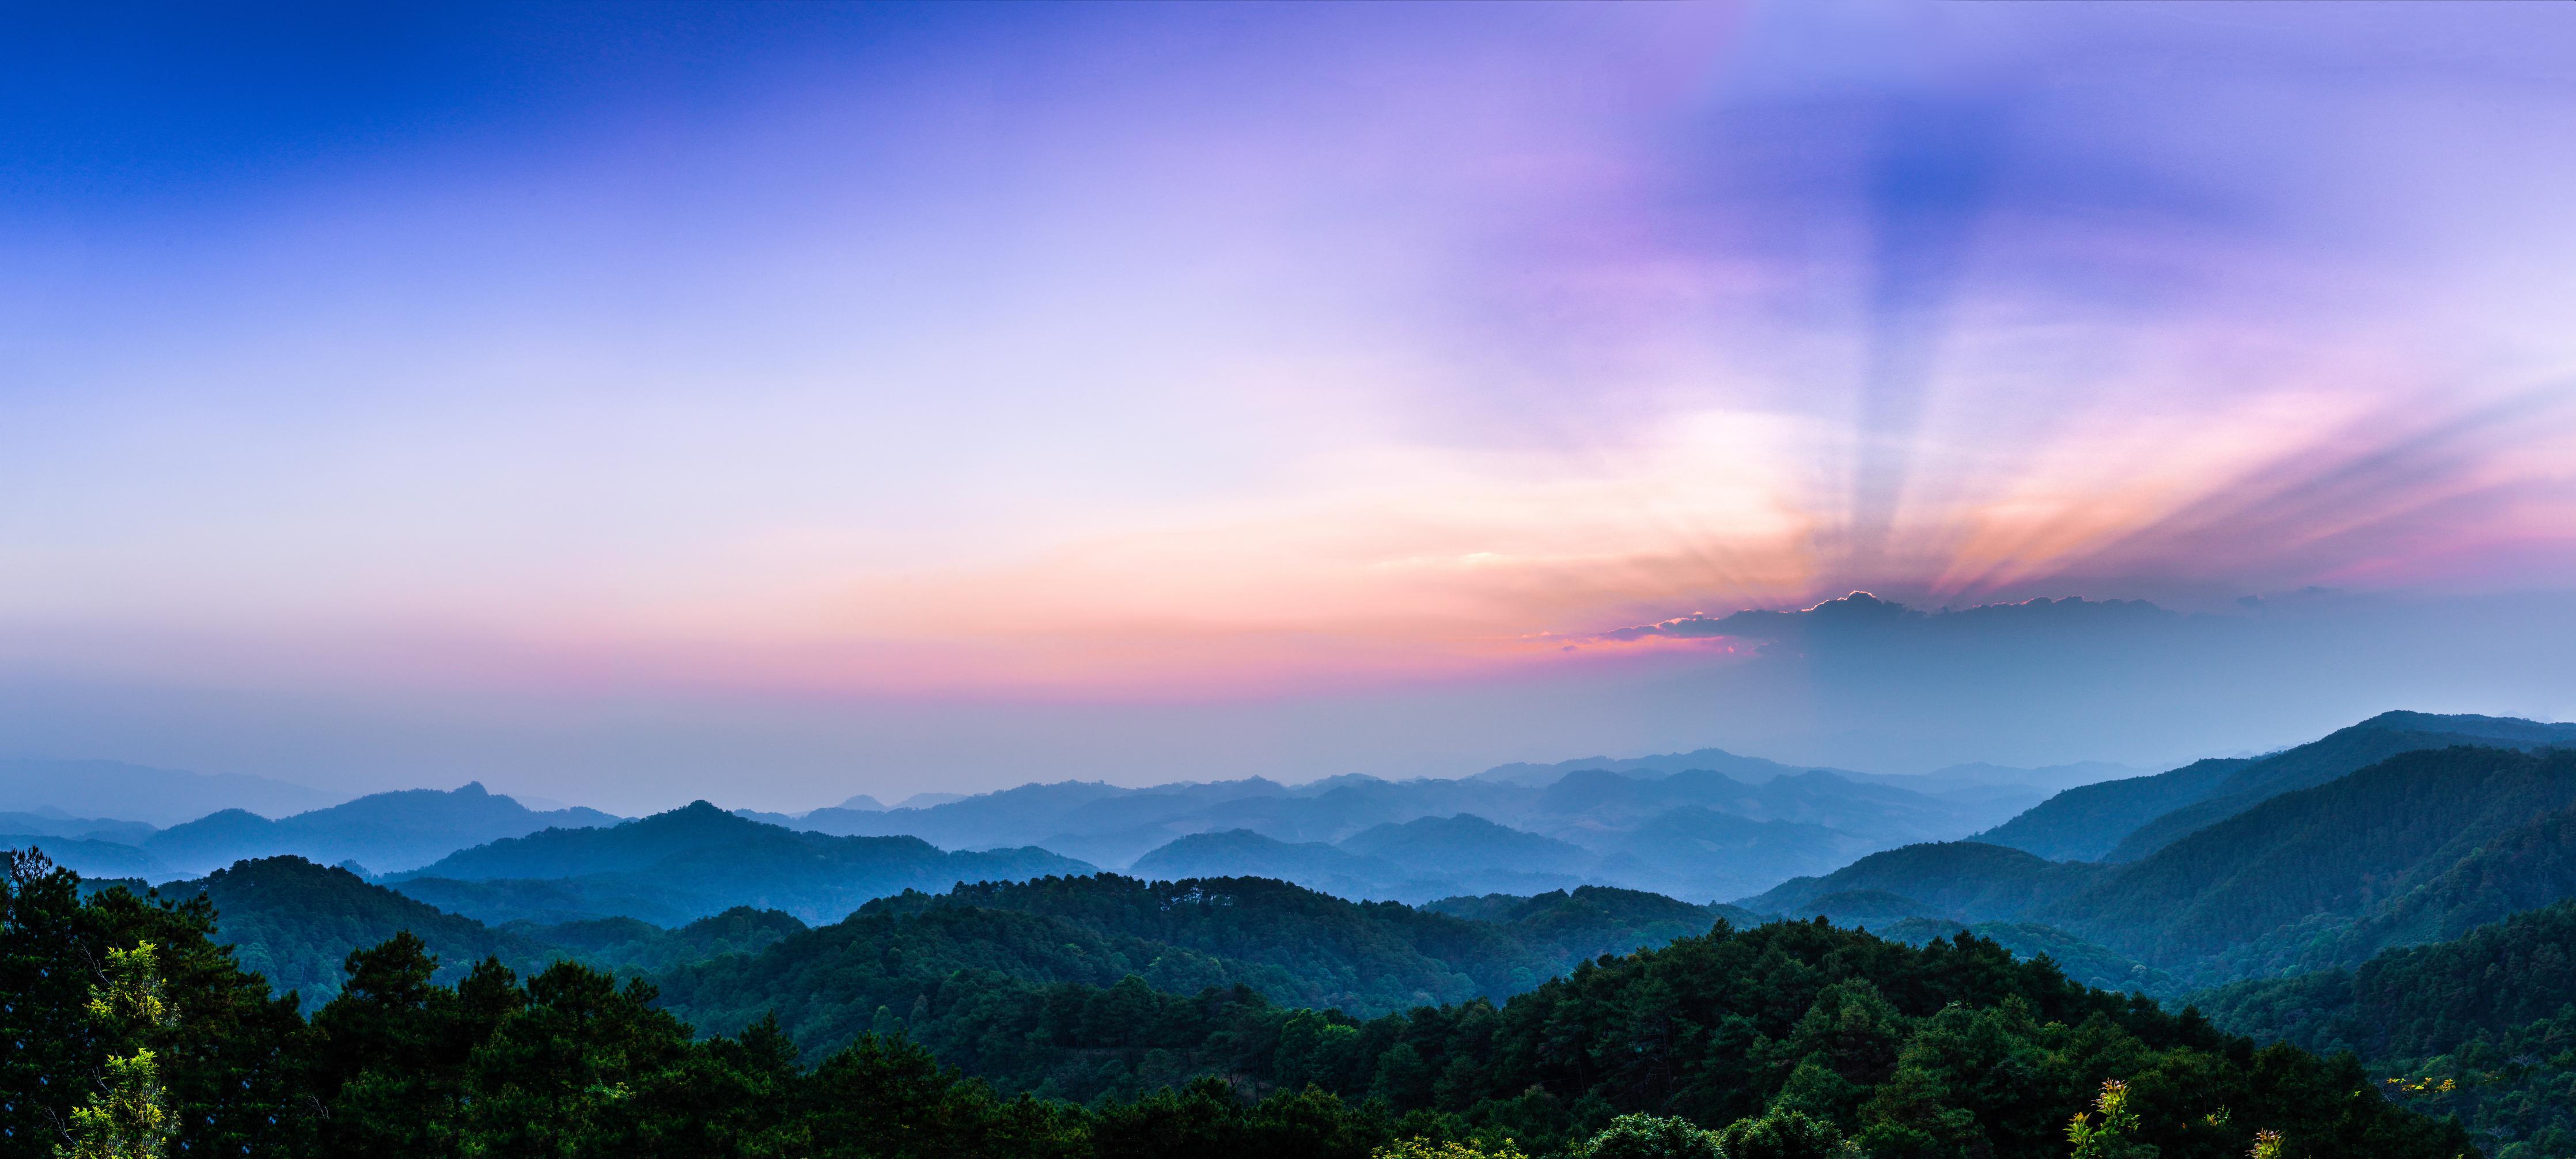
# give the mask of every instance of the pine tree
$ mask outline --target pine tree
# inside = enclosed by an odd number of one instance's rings
[[[142,940],[132,950],[109,949],[103,979],[93,986],[85,1012],[103,1041],[132,1043],[132,1053],[108,1055],[96,1087],[82,1105],[72,1108],[65,1132],[66,1142],[56,1150],[61,1159],[157,1159],[165,1153],[173,1129],[156,1057],[143,1040],[170,1027],[176,1020],[164,998],[154,943]]]

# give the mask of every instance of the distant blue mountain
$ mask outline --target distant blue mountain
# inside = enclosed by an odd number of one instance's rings
[[[340,805],[272,820],[241,809],[225,810],[154,833],[141,843],[146,851],[184,872],[203,873],[246,859],[293,855],[322,865],[353,861],[377,873],[410,869],[468,847],[551,828],[583,828],[614,824],[621,819],[586,807],[533,812],[509,797],[490,794],[477,782],[452,791],[411,790],[371,795]]]
[[[49,810],[43,813],[23,812],[0,812],[0,833],[91,839],[127,845],[136,845],[157,831],[156,827],[142,822],[95,818],[81,818],[62,815],[60,810]]]
[[[1095,782],[1036,784],[931,805],[887,810],[819,809],[800,817],[744,811],[743,817],[836,835],[917,836],[943,848],[1036,847],[1149,876],[1269,873],[1352,896],[1423,899],[1445,887],[1525,893],[1589,884],[1664,891],[1703,901],[1758,891],[1793,875],[1825,872],[1873,849],[1962,836],[1994,824],[2038,799],[2037,790],[2009,782],[2013,770],[1976,769],[1939,781],[1803,768],[1706,751],[1610,763],[1619,768],[1529,766],[1510,776],[1392,781],[1352,774],[1292,787],[1262,778],[1132,789]],[[1479,849],[1445,860],[1415,853],[1447,829],[1422,829],[1390,843],[1360,836],[1371,829],[1428,822],[1492,826],[1484,838],[1552,852],[1523,856]],[[1303,845],[1352,854],[1371,864],[1343,865]],[[1724,763],[1733,773],[1699,767]]]
[[[346,794],[334,794],[267,778],[228,773],[201,774],[102,760],[0,759],[0,811],[36,812],[57,811],[59,815],[121,819],[165,826],[235,807],[273,818],[324,807],[349,799]]]
[[[99,840],[46,835],[0,833],[0,849],[39,851],[54,863],[89,878],[140,879],[150,881],[165,880],[178,875],[171,867],[149,853],[130,844]]]
[[[2461,745],[2485,745],[2523,749],[2576,744],[2576,725],[2472,715],[2445,715],[2398,711],[2383,713],[2312,742],[2256,758],[2207,759],[2161,774],[2100,782],[2067,790],[1974,839],[2019,848],[2053,859],[2137,861],[2186,835],[2287,792],[2322,785],[2399,753]]]
[[[910,889],[941,892],[958,883],[1092,872],[1092,865],[1033,848],[948,853],[914,837],[846,837],[794,830],[742,818],[700,801],[683,808],[607,827],[555,828],[462,850],[389,882],[393,888],[444,909],[496,923],[522,919],[548,923],[623,916],[671,927],[741,905],[781,910],[808,921],[835,921],[867,901]]]

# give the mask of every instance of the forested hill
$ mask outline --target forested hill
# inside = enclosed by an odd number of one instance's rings
[[[1441,899],[1422,907],[1426,911],[1505,925],[1522,944],[1572,961],[1652,947],[1709,929],[1719,919],[1741,928],[1758,924],[1767,917],[1733,905],[1693,905],[1657,894],[1589,885],[1569,892],[1558,891],[1527,897],[1495,895]]]
[[[2313,937],[2298,944],[2299,957],[2262,965],[2292,968],[2354,964],[2385,948],[2457,938],[2480,926],[2566,898],[2576,898],[2576,805],[2537,817],[2498,836],[2422,884],[2390,899],[2330,937]]]
[[[334,997],[344,980],[346,955],[408,931],[442,962],[435,980],[453,984],[486,957],[530,973],[564,957],[623,972],[660,972],[678,964],[724,954],[756,951],[805,926],[784,913],[739,908],[669,930],[625,918],[549,926],[522,922],[499,928],[436,908],[334,868],[319,866],[292,856],[240,862],[199,880],[166,883],[157,888],[162,898],[178,903],[201,897],[213,907],[217,941],[231,947],[241,969],[263,975],[276,993],[300,992],[308,1010]]]
[[[2209,969],[2212,959],[2307,923],[2359,920],[2477,853],[2498,837],[2576,803],[2576,751],[2551,749],[2537,754],[2491,748],[2452,748],[2402,754],[2325,786],[2286,794],[2190,835],[2141,862],[2114,868],[2073,897],[2031,911],[2028,918],[2064,927],[2160,967]]]
[[[1156,882],[1104,874],[1088,877],[961,885],[941,896],[912,892],[870,903],[861,914],[903,914],[961,907],[1007,909],[1059,918],[1102,933],[1127,935],[1229,959],[1285,968],[1294,977],[1356,979],[1367,989],[1299,994],[1293,1004],[1342,1006],[1364,1014],[1391,1011],[1439,997],[1438,987],[1466,977],[1476,984],[1468,993],[1504,998],[1589,958],[1626,952],[1705,932],[1719,919],[1751,924],[1757,915],[1733,906],[1698,906],[1650,893],[1592,886],[1537,895],[1447,899],[1420,907],[1348,901],[1273,879],[1227,878]]]
[[[1718,919],[1751,920],[1741,909],[1695,906],[1654,895],[1591,886],[1569,894],[1451,900],[1455,914],[1344,900],[1261,878],[1168,884],[1102,875],[960,886],[939,896],[914,891],[868,904],[847,936],[914,945],[899,975],[936,976],[967,962],[1047,980],[1084,980],[1110,986],[1133,971],[1173,990],[1244,981],[1286,1004],[1341,1007],[1369,1016],[1428,1002],[1520,993],[1577,962],[1705,932]],[[527,973],[564,957],[625,974],[656,974],[727,955],[756,953],[807,930],[791,915],[742,907],[669,929],[626,918],[493,926],[431,906],[340,870],[285,857],[244,862],[200,880],[165,884],[161,896],[176,901],[202,896],[214,906],[218,940],[233,947],[239,963],[316,1006],[338,992],[347,954],[409,930],[442,963],[436,979],[452,983],[487,956]],[[1024,933],[1043,952],[1021,959],[993,949]],[[984,927],[949,920],[966,910],[1007,913]],[[950,941],[969,929],[989,944],[962,949]],[[1094,947],[1073,963],[1057,953],[1076,943]],[[823,985],[810,1002],[847,1006]]]
[[[309,1004],[318,1005],[335,995],[344,979],[343,961],[351,951],[376,944],[407,930],[424,941],[444,964],[436,979],[452,985],[477,961],[495,956],[519,968],[543,967],[556,953],[536,939],[495,930],[472,919],[454,915],[363,881],[345,870],[325,867],[291,856],[245,861],[198,880],[167,883],[158,892],[174,901],[203,896],[219,916],[219,940],[234,947],[240,968],[263,975],[277,993],[300,992]]]
[[[2118,1067],[2161,1119],[2164,1155],[2239,1155],[2252,1126],[2296,1113],[2327,1116],[2297,1129],[2301,1155],[2457,1154],[2457,1137],[2352,1094],[2359,1070],[2219,1036],[2195,1019],[2071,984],[2047,962],[2018,962],[1994,943],[1964,936],[1916,948],[1818,924],[1782,923],[1716,932],[1576,969],[1502,1005],[1481,999],[1367,1020],[1282,1008],[1241,985],[1178,995],[1133,976],[1107,987],[1080,977],[1113,942],[1085,930],[1068,941],[975,907],[921,906],[921,922],[953,924],[952,944],[984,959],[920,961],[929,927],[887,923],[895,904],[834,929],[665,979],[665,1001],[691,1020],[724,1028],[777,1009],[785,1026],[829,1038],[899,1030],[1006,1089],[1083,1099],[1130,1095],[1213,1071],[1268,1091],[1317,1084],[1338,1094],[1385,1098],[1396,1107],[1450,1110],[1528,1141],[1583,1133],[1615,1110],[1656,1110],[1714,1123],[1789,1108],[1833,1121],[1883,1154],[2058,1156],[2064,1119],[2041,1107],[2078,1108],[2098,1081],[2085,1067]]]
[[[2008,919],[2074,894],[2092,882],[2104,868],[2090,863],[2053,862],[2017,849],[1971,841],[1920,844],[1872,854],[1830,874],[1792,880],[1737,904],[1756,912],[1807,916],[1819,898],[1861,891],[1878,891],[1912,900],[1920,907],[1903,916],[1951,919],[1970,922]]]
[[[2180,838],[2286,792],[2322,785],[2400,753],[2458,746],[2533,749],[2553,745],[2576,745],[2576,725],[2464,714],[2445,715],[2392,710],[2313,741],[2258,758],[2205,760],[2158,775],[2102,782],[2069,789],[1971,840],[2016,847],[2053,860],[2138,861]]]
[[[1993,944],[1962,936],[1914,948],[1815,923],[1714,931],[1583,967],[1503,1004],[1474,999],[1360,1022],[1334,1012],[1285,1009],[1240,986],[1169,994],[1132,977],[1104,987],[953,968],[871,1017],[874,1028],[904,1027],[948,1060],[1000,1086],[1092,1100],[1004,1102],[983,1084],[940,1073],[915,1046],[866,1033],[809,1069],[772,1023],[752,1023],[737,1038],[697,1039],[642,987],[566,962],[525,980],[495,962],[440,988],[418,940],[401,937],[356,956],[347,990],[304,1021],[214,947],[204,906],[155,906],[114,887],[83,897],[71,875],[17,861],[0,892],[0,1034],[11,1099],[0,1102],[0,1159],[51,1157],[59,1123],[115,1056],[151,1050],[177,1153],[311,1156],[431,1154],[1049,1159],[1364,1158],[1402,1138],[1474,1142],[1473,1154],[1626,1154],[1586,1144],[1623,1112],[1683,1116],[1744,1145],[1792,1137],[1827,1155],[1848,1135],[1871,1156],[2063,1157],[2069,1120],[2116,1079],[2135,1118],[2104,1141],[2166,1159],[2240,1157],[2260,1131],[2280,1132],[2282,1159],[2450,1159],[2469,1150],[2462,1131],[2365,1094],[2358,1065],[2228,1037],[2196,1018],[2068,983],[2048,962],[2017,962]],[[150,987],[167,1016],[138,1023],[87,1001],[95,986]],[[1012,910],[934,907],[877,921],[1065,924]],[[1685,1123],[1630,1120],[1621,1132],[1689,1139]]]
[[[2114,861],[2136,861],[2191,833],[2286,793],[2323,785],[2400,754],[2454,747],[2536,750],[2554,746],[2576,746],[2576,725],[2543,723],[2513,718],[2390,711],[2316,741],[2258,760],[2230,774],[2205,799],[2158,818],[2128,834],[2104,859]]]
[[[1794,881],[1741,903],[1751,909],[1801,916],[1819,913],[1880,928],[1891,917],[2039,923],[2196,986],[2287,971],[2357,963],[2382,948],[2458,935],[2477,924],[2576,894],[2576,750],[2452,747],[2406,752],[2321,786],[2282,794],[2128,864],[2058,863],[1975,841],[1931,844],[1874,854],[1825,877]]]
[[[1969,840],[2018,848],[2049,860],[2094,861],[2106,856],[2131,832],[2157,818],[2204,799],[2229,776],[2252,761],[2244,758],[2211,758],[2155,775],[2100,782],[2064,790],[1994,829],[1976,835]]]
[[[2385,952],[2353,971],[2331,970],[2275,980],[2242,982],[2194,997],[2216,1022],[2228,1029],[2321,1052],[2348,1049],[2361,1053],[2391,1097],[2436,1114],[2458,1113],[2491,1142],[2496,1159],[2542,1159],[2576,1155],[2576,899],[2484,926],[2452,941]]]
[[[1087,872],[1093,867],[1036,848],[948,853],[912,837],[838,837],[746,820],[703,802],[612,827],[551,830],[463,850],[393,882],[396,889],[448,910],[496,923],[523,919],[546,923],[625,916],[663,925],[677,925],[742,905],[783,910],[809,922],[837,920],[869,900],[913,888],[943,890],[958,882]]]
[[[957,970],[992,971],[1026,982],[1074,981],[1109,987],[1132,973],[1154,988],[1181,993],[1243,984],[1276,1003],[1376,1016],[1421,1005],[1517,995],[1585,960],[1706,932],[1719,918],[1713,910],[1626,891],[1595,889],[1523,899],[1460,899],[1487,921],[1386,903],[1350,902],[1279,881],[1247,878],[1155,882],[1105,875],[962,886],[939,896],[913,892],[871,903],[845,921],[788,938],[757,956],[691,967],[662,980],[670,1001],[694,1019],[719,1027],[738,1026],[773,1008],[808,1049],[829,1049],[874,1026],[879,1005],[901,1019],[920,995]]]

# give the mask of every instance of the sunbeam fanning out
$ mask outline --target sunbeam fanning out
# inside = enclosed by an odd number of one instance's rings
[[[2565,6],[2228,6],[1801,3],[1606,7],[1058,7],[510,5],[101,21],[74,11],[13,16],[0,63],[0,714],[10,751],[341,769],[360,781],[488,762],[644,803],[711,758],[785,799],[827,769],[971,786],[1020,780],[1029,760],[1107,777],[1464,769],[1499,760],[1737,741],[1887,768],[1981,758],[1979,714],[2018,689],[2069,715],[2025,736],[2031,759],[2161,759],[2235,748],[2534,665],[2514,707],[2576,709],[2576,685],[2523,650],[2576,637],[2562,600],[2576,566],[2576,27]],[[1854,590],[1907,613],[1905,672],[1956,683],[1928,658],[2051,601],[2049,659],[2089,677],[1945,687],[1949,716],[1865,707],[1894,692],[1854,656],[1740,630],[1745,612],[1839,614]],[[2304,686],[2297,721],[2200,711],[2253,671]],[[2375,676],[2289,655],[2335,616],[2384,641]],[[2137,687],[2186,674],[2184,638],[2251,659],[2196,694]]]

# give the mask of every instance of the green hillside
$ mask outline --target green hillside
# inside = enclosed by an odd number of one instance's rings
[[[233,947],[240,968],[263,975],[277,993],[300,992],[309,1008],[330,1000],[344,982],[343,961],[350,952],[380,943],[407,929],[442,961],[436,980],[450,984],[464,977],[473,964],[494,955],[518,968],[541,967],[558,954],[553,948],[521,933],[498,931],[472,919],[451,914],[360,879],[346,870],[319,866],[298,857],[282,856],[241,862],[197,880],[169,883],[158,888],[167,899],[202,897],[215,909],[218,940]]]
[[[1656,949],[1592,961],[1503,1004],[1476,997],[1360,1020],[1336,1011],[1287,1009],[1224,977],[1232,962],[1141,938],[1096,933],[1071,917],[909,898],[746,954],[679,968],[661,991],[567,961],[526,979],[496,961],[443,988],[422,941],[406,934],[354,956],[344,991],[305,1022],[219,950],[207,900],[156,906],[114,886],[84,896],[74,875],[17,861],[0,896],[0,1032],[13,1098],[0,1105],[0,1159],[52,1155],[46,1133],[111,1049],[154,1049],[173,1108],[174,1154],[815,1155],[1096,1159],[1223,1154],[1364,1158],[1397,1138],[1516,1140],[1533,1156],[1559,1152],[1640,1111],[1733,1126],[1728,1137],[1852,1137],[1872,1155],[2061,1156],[2067,1122],[2115,1078],[2140,1114],[2136,1142],[2178,1159],[2242,1155],[2257,1129],[2283,1132],[2286,1158],[2441,1159],[2467,1150],[2459,1129],[2352,1092],[2368,1081],[2355,1064],[2226,1037],[2196,1018],[2071,983],[2054,967],[1968,935],[1911,946],[1813,922],[1717,929]],[[107,950],[152,944],[146,973],[174,1016],[112,1040],[73,1031]],[[1135,882],[1020,891],[1101,926],[1153,924]],[[683,1020],[703,1010],[741,1026],[736,1038],[697,1038]],[[838,1050],[790,1041],[781,1024],[847,1039]],[[945,1074],[912,1040],[981,1080]],[[736,915],[716,941],[766,924]],[[1614,897],[1590,899],[1602,911],[1645,907]],[[994,1091],[1072,1097],[1004,1102]]]
[[[2315,918],[2275,932],[2223,956],[2229,970],[2238,975],[2256,976],[2357,965],[2385,949],[2457,938],[2480,926],[2576,895],[2576,806],[2539,816],[2494,837],[2469,855],[2427,878],[2421,871],[2408,879],[2420,882],[2357,916]]]
[[[241,969],[263,975],[277,993],[300,992],[308,1009],[330,1000],[345,980],[344,961],[351,952],[378,944],[404,931],[414,935],[440,963],[434,979],[453,984],[485,958],[496,958],[515,969],[533,972],[558,959],[571,959],[623,973],[657,973],[679,964],[761,949],[804,926],[786,914],[740,908],[671,930],[624,918],[547,927],[523,922],[500,928],[441,910],[338,869],[287,856],[246,861],[197,880],[167,883],[157,888],[160,897],[177,903],[201,898],[212,907],[217,941],[230,947]]]
[[[1527,897],[1504,895],[1444,899],[1419,907],[1427,911],[1503,925],[1523,945],[1561,961],[1572,962],[1662,945],[1681,937],[1703,933],[1720,920],[1742,927],[1760,923],[1761,916],[1732,905],[1695,905],[1658,894],[1589,885],[1570,891],[1556,891]]]
[[[2537,749],[2551,745],[2576,745],[2576,725],[2545,724],[2512,718],[2389,712],[2306,744],[2248,763],[2217,784],[2205,798],[2154,819],[2125,835],[2103,859],[2117,862],[2136,861],[2189,834],[2288,792],[2319,786],[2403,753],[2454,747]]]
[[[1971,840],[2014,847],[2054,860],[2138,861],[2182,837],[2287,792],[2319,786],[2401,753],[2457,746],[2533,749],[2554,745],[2576,745],[2576,725],[2462,714],[2447,715],[2391,711],[2338,730],[2318,740],[2260,757],[2204,760],[2158,775],[2103,782],[2067,790]]]
[[[1911,918],[1872,929],[1872,933],[1915,946],[1965,933],[1991,941],[2025,960],[2047,955],[2073,982],[2114,992],[2135,992],[2161,999],[2172,998],[2184,992],[2182,984],[2170,974],[2138,963],[2109,949],[2054,928],[2031,923],[1985,922],[1969,925],[1941,919]]]
[[[2282,795],[2179,840],[2146,859],[2107,871],[2080,893],[2027,911],[2029,919],[2056,925],[2165,969],[2211,969],[2216,956],[2309,920],[2358,917],[2432,879],[2530,819],[2576,804],[2576,752],[2549,749],[2537,754],[2490,748],[2452,748],[2402,754],[2325,786]]]
[[[664,978],[667,993],[696,1020],[715,1026],[737,1026],[771,1008],[809,1049],[827,1049],[872,1026],[879,1004],[900,1017],[916,998],[957,970],[994,971],[1020,980],[1111,985],[1134,973],[1156,989],[1182,993],[1241,984],[1279,1005],[1336,1009],[1367,1018],[1427,1004],[1509,997],[1603,953],[1620,953],[1704,932],[1718,919],[1712,911],[1648,895],[1594,888],[1486,906],[1483,921],[1391,903],[1350,902],[1279,881],[1245,878],[1156,882],[1105,875],[961,886],[938,896],[915,891],[873,902],[846,921],[788,938],[756,958],[708,964]]]
[[[2384,948],[2457,936],[2476,925],[2576,894],[2576,752],[2456,746],[2405,752],[2324,784],[2273,797],[2128,864],[2065,863],[1978,842],[1927,844],[1872,854],[1828,875],[1793,880],[1741,903],[1748,909],[1881,927],[1897,915],[1972,924],[2002,921],[2043,925],[2191,985],[2357,963]],[[2370,729],[2313,749],[2302,763],[2274,766],[2275,776],[2306,776],[2380,743]],[[2490,721],[2498,731],[2560,727]]]
[[[2492,1159],[2565,1159],[2576,1154],[2576,899],[2484,926],[2454,940],[2381,953],[2356,970],[2333,970],[2276,980],[2242,982],[2194,997],[2220,1026],[2261,1038],[2283,1040],[2313,1051],[2354,1050],[2367,1059],[2389,1097],[2431,1113],[2460,1115],[2490,1143]]]
[[[1736,904],[1751,911],[1804,917],[1823,912],[1814,908],[1819,898],[1872,890],[1914,899],[1930,910],[1898,916],[1949,917],[1971,922],[2008,919],[2079,892],[2103,872],[2100,866],[2085,863],[2053,862],[2021,850],[1977,842],[1923,843],[1873,854],[1822,877],[1798,878]]]
[[[1968,936],[1912,947],[1818,924],[1790,923],[1716,932],[1578,969],[1502,1005],[1480,1000],[1359,1021],[1326,1012],[1284,1010],[1241,987],[1174,995],[1133,976],[1110,986],[1026,980],[1042,970],[1061,974],[1101,947],[1069,944],[1052,963],[1032,931],[981,910],[932,911],[972,927],[985,945],[1027,932],[1021,978],[963,967],[926,979],[908,1002],[893,977],[845,954],[827,963],[796,953],[796,942],[672,979],[666,994],[680,1012],[729,1008],[732,1020],[777,1006],[786,1024],[817,1024],[795,1001],[832,976],[866,972],[887,982],[865,1024],[902,1032],[1001,1088],[1082,1099],[1125,1098],[1197,1075],[1226,1074],[1239,1091],[1290,1092],[1312,1085],[1340,1097],[1383,1099],[1392,1111],[1453,1116],[1458,1130],[1504,1133],[1543,1147],[1599,1129],[1613,1113],[1647,1110],[1713,1123],[1791,1111],[1822,1118],[1880,1155],[1975,1154],[2036,1157],[2062,1155],[2065,1120],[2108,1077],[2122,1077],[2149,1114],[2144,1139],[2170,1156],[2239,1156],[2257,1127],[2289,1132],[2295,1155],[2456,1155],[2462,1142],[2452,1130],[2351,1092],[2366,1081],[2355,1066],[2225,1038],[2195,1019],[2072,984],[2047,962],[2018,962],[1997,945]],[[917,943],[898,938],[882,943],[909,960]],[[842,1022],[854,1034],[863,1022],[854,1003]]]

